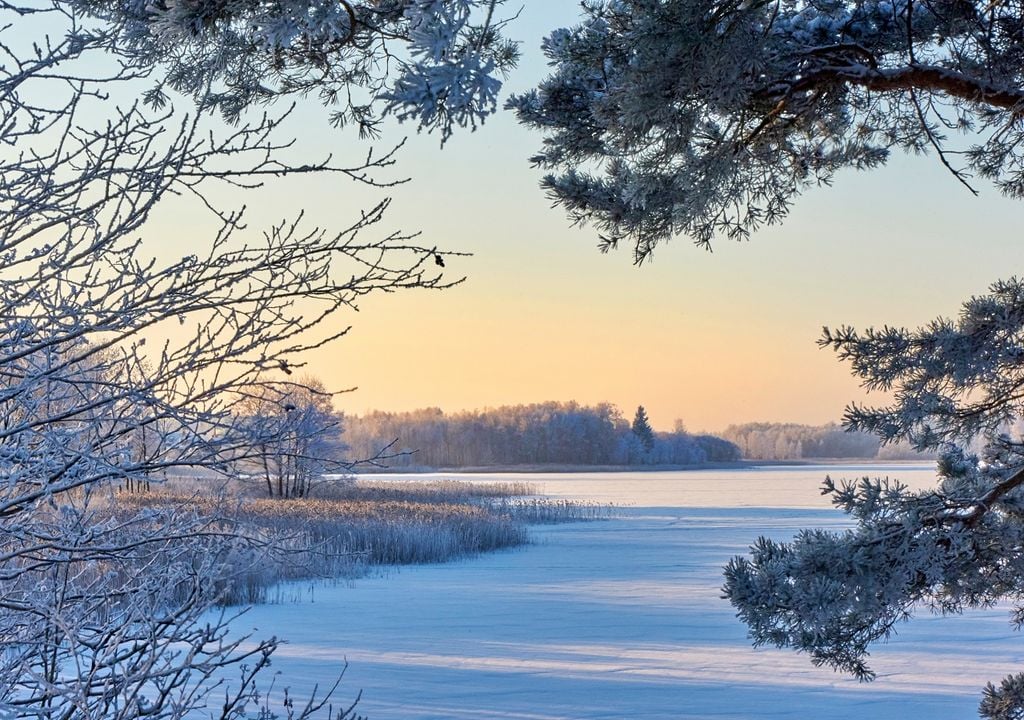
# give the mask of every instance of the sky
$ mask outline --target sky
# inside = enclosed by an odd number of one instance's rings
[[[573,227],[537,186],[541,174],[527,162],[542,140],[502,111],[476,132],[460,132],[442,149],[436,136],[416,136],[414,127],[391,127],[388,140],[410,135],[395,174],[412,180],[394,191],[388,223],[422,233],[426,245],[473,254],[447,262],[447,278],[466,278],[460,286],[440,293],[418,291],[368,298],[354,316],[338,321],[353,324],[348,337],[308,356],[308,370],[334,388],[358,387],[335,401],[346,413],[436,406],[448,411],[552,400],[616,403],[627,417],[644,404],[655,428],[669,429],[678,417],[691,430],[717,431],[732,423],[771,420],[815,424],[840,420],[845,404],[864,398],[857,382],[832,354],[815,346],[823,326],[918,325],[940,315],[954,315],[962,301],[1024,267],[1020,232],[1024,206],[983,185],[981,198],[973,198],[933,158],[896,156],[883,171],[840,173],[832,187],[816,188],[799,198],[784,225],[759,232],[748,242],[718,241],[709,253],[682,237],[657,249],[652,261],[636,268],[629,248],[600,254],[594,229]],[[305,207],[308,218],[341,223],[380,195],[356,184],[321,178],[295,182],[262,212],[281,218],[286,207]],[[524,62],[506,85],[506,91],[526,89],[547,74],[538,43],[548,30],[573,22],[578,5],[565,0],[526,3],[510,34],[523,41]],[[340,157],[366,152],[351,136],[328,129],[324,112],[313,103],[297,110],[301,141]]]

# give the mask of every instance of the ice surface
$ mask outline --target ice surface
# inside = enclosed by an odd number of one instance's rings
[[[350,665],[338,699],[350,699],[362,689],[361,712],[374,720],[481,719],[532,720],[727,718],[898,718],[959,719],[974,716],[983,683],[1020,669],[1024,648],[1001,609],[946,619],[922,614],[872,656],[879,678],[867,685],[811,665],[807,658],[788,651],[751,648],[728,603],[720,598],[721,566],[761,533],[786,539],[803,526],[842,526],[844,518],[826,506],[817,489],[826,472],[835,478],[886,475],[924,486],[933,476],[927,466],[831,466],[666,473],[620,473],[597,475],[472,476],[478,480],[510,479],[537,482],[551,495],[620,503],[620,517],[607,521],[536,528],[536,545],[451,564],[405,568],[346,587],[316,587],[312,601],[256,607],[238,623],[290,641],[276,653],[273,668],[283,673],[277,684],[300,694],[330,683],[346,659]]]

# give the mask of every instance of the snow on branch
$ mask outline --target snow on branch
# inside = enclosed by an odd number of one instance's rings
[[[541,185],[575,222],[594,225],[604,251],[628,243],[637,263],[646,260],[660,242],[682,235],[707,248],[715,238],[746,239],[759,228],[781,222],[802,190],[828,183],[841,168],[870,169],[884,164],[893,150],[938,154],[941,163],[974,193],[973,178],[986,178],[1011,197],[1024,197],[1022,101],[1024,97],[1024,10],[1020,2],[921,2],[888,0],[809,2],[708,0],[657,2],[607,0],[585,4],[580,25],[554,31],[543,45],[553,72],[535,88],[508,101],[522,123],[544,134],[541,148],[531,160],[549,173]]]
[[[1024,368],[1024,287],[1018,278],[994,283],[989,294],[969,299],[956,320],[941,318],[917,330],[898,328],[825,330],[820,344],[836,351],[868,388],[891,391],[892,403],[874,408],[851,406],[845,415],[847,428],[875,432],[884,443],[908,442],[920,450],[939,450],[938,483],[934,489],[912,492],[898,482],[867,478],[837,483],[827,477],[823,490],[856,524],[843,533],[809,529],[787,544],[761,538],[747,557],[735,557],[726,568],[725,592],[756,642],[806,651],[815,663],[828,665],[867,681],[874,676],[866,661],[872,644],[890,636],[921,607],[949,614],[1006,601],[1017,603],[1012,616],[1019,627],[1024,611],[1019,605],[1024,578],[1024,442],[1022,435]],[[1022,674],[987,687],[980,709],[983,717],[1000,720],[1019,717],[1024,705]]]
[[[218,121],[224,98],[209,87],[192,95],[176,95],[168,76],[185,68],[134,55],[126,13],[176,17],[173,4],[147,9],[138,4],[114,8],[57,2],[30,6],[0,5],[0,290],[0,656],[0,714],[14,718],[176,719],[208,713],[226,720],[261,711],[257,685],[278,640],[251,642],[227,631],[232,616],[214,611],[227,582],[276,548],[277,539],[184,504],[129,512],[118,505],[119,493],[140,492],[178,473],[210,482],[260,458],[260,443],[279,441],[288,451],[291,489],[308,492],[320,457],[312,441],[335,421],[327,411],[298,414],[255,435],[244,405],[256,390],[281,387],[279,378],[303,367],[303,353],[345,335],[344,315],[372,293],[451,287],[437,260],[445,254],[409,233],[385,229],[386,198],[333,227],[315,227],[299,212],[257,233],[246,228],[243,209],[226,204],[224,187],[244,193],[291,175],[317,174],[386,188],[378,173],[393,164],[393,153],[369,154],[363,162],[341,163],[330,157],[300,165],[289,160],[292,140],[282,134],[286,113],[240,112],[233,127]],[[168,246],[148,240],[155,210],[170,202],[209,219],[212,235]],[[24,43],[19,24],[36,13],[46,14],[52,36]],[[324,697],[294,707],[294,720],[302,720],[326,706]],[[144,82],[154,88],[142,102],[128,100]],[[351,706],[336,717],[355,718]]]

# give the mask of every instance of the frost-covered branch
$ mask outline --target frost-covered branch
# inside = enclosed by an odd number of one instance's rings
[[[640,263],[663,241],[682,234],[707,247],[716,236],[743,240],[756,228],[780,222],[803,189],[826,183],[842,168],[870,169],[884,163],[893,149],[934,153],[964,183],[973,174],[993,180],[1008,196],[1024,197],[1024,116],[1024,27],[1020,2],[914,2],[910,0],[835,1],[733,0],[670,1],[618,0],[585,3],[581,25],[552,32],[543,45],[555,71],[535,89],[509,101],[523,123],[545,134],[542,148],[532,162],[550,172],[541,184],[575,222],[595,225],[605,250],[627,241]],[[949,140],[952,135],[966,136],[960,145]]]
[[[166,102],[168,90],[191,94],[236,123],[247,109],[283,95],[310,94],[320,98],[337,125],[354,125],[362,136],[377,137],[382,116],[390,113],[415,122],[422,129],[439,131],[444,141],[457,126],[476,126],[495,110],[501,76],[514,66],[519,56],[516,44],[501,35],[507,19],[499,19],[494,10],[505,0],[330,0],[275,0],[259,3],[236,0],[113,2],[106,0],[65,0],[65,6],[108,22],[116,30],[111,44],[131,67],[163,68],[144,98],[156,108]]]
[[[291,162],[291,139],[281,136],[284,113],[241,113],[229,128],[219,120],[210,77],[202,92],[131,101],[140,85],[166,83],[167,65],[137,57],[116,17],[97,18],[98,9],[58,2],[27,5],[0,4],[0,341],[0,683],[0,715],[21,718],[175,719],[207,714],[229,720],[259,709],[257,683],[278,641],[251,643],[228,633],[229,616],[212,611],[234,577],[276,550],[275,538],[217,516],[203,516],[187,505],[123,511],[117,493],[143,490],[173,473],[211,479],[260,456],[242,409],[255,388],[274,388],[303,365],[303,354],[347,333],[342,315],[371,293],[450,287],[437,262],[443,254],[411,234],[383,229],[386,199],[332,228],[313,226],[298,212],[261,232],[247,230],[243,210],[226,203],[224,189],[250,191],[276,178],[315,173],[341,181],[387,186],[377,176],[393,163],[393,153],[369,154],[364,162]],[[212,235],[168,246],[149,240],[155,210],[171,202],[179,212],[207,218]],[[259,440],[288,442],[290,467],[316,459],[313,441],[324,425],[310,422],[269,427]],[[26,40],[22,25],[35,17],[50,34]],[[293,714],[299,720],[320,708],[319,700]]]
[[[849,407],[846,418],[847,428],[873,431],[885,442],[907,441],[920,450],[940,450],[937,488],[916,493],[888,479],[838,483],[826,479],[824,491],[857,525],[842,534],[817,529],[802,532],[789,544],[760,539],[749,557],[734,558],[727,566],[725,592],[748,627],[755,643],[791,647],[808,653],[816,664],[827,664],[866,680],[874,676],[866,662],[871,644],[888,637],[920,607],[947,614],[1008,600],[1015,603],[1014,624],[1022,625],[1024,610],[1019,606],[1024,580],[1024,445],[1020,431],[1024,407],[1024,352],[1024,287],[1017,278],[994,284],[989,294],[966,301],[958,320],[939,319],[918,330],[887,328],[860,333],[850,328],[825,332],[820,344],[836,350],[868,388],[892,391],[892,404],[880,408]],[[1009,720],[1024,712],[1024,675],[1016,675],[986,689],[980,712],[988,719]]]

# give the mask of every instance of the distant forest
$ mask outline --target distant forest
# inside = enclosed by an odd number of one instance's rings
[[[371,457],[382,447],[395,441],[392,450],[407,453],[388,461],[389,467],[464,467],[522,465],[695,465],[707,462],[726,462],[740,459],[740,449],[729,441],[710,435],[690,435],[678,421],[674,432],[656,432],[650,429],[641,407],[631,423],[612,403],[585,406],[572,402],[547,402],[536,404],[509,406],[446,414],[437,407],[398,413],[374,411],[361,416],[346,416],[344,424],[344,441],[351,457]]]
[[[816,459],[855,459],[902,460],[931,459],[932,456],[918,453],[908,445],[890,445],[882,446],[874,435],[861,432],[848,432],[835,423],[818,426],[812,426],[788,423],[749,423],[738,425],[730,425],[721,435],[738,447],[744,459],[755,460]]]

